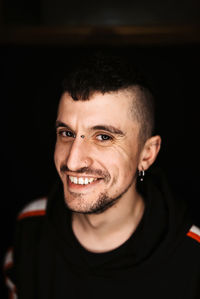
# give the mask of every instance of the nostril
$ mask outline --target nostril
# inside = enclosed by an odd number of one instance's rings
[[[84,159],[85,167],[87,167],[91,166],[92,162],[92,159],[88,157],[89,158]]]

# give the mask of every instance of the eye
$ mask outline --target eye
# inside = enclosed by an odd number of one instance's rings
[[[110,136],[105,134],[100,134],[96,136],[97,139],[102,142],[108,141],[114,139]]]
[[[75,138],[75,134],[72,132],[68,130],[60,130],[59,132],[58,130],[58,135],[65,138],[71,138],[69,137]]]

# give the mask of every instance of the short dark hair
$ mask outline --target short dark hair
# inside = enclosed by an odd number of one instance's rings
[[[110,53],[99,52],[84,58],[84,59],[75,66],[68,72],[67,76],[63,82],[63,92],[68,92],[74,101],[83,100],[81,101],[89,100],[93,93],[98,92],[103,94],[132,88],[136,95],[136,96],[131,109],[133,112],[134,118],[136,118],[140,125],[140,134],[141,142],[144,143],[148,138],[152,136],[154,128],[154,98],[150,89],[147,85],[143,76],[124,56],[120,55],[115,56]]]

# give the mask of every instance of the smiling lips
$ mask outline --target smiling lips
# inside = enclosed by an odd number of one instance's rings
[[[79,177],[69,176],[69,181],[74,184],[79,185],[86,185],[90,184],[95,181],[99,180],[101,178],[93,178],[83,177]]]

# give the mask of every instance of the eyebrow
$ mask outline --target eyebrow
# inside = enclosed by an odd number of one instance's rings
[[[69,127],[71,126],[69,126],[65,123],[62,122],[58,120],[56,120],[55,127],[57,129],[60,127],[64,127],[70,130],[70,131],[74,131]]]
[[[113,126],[109,125],[97,125],[95,126],[94,126],[90,129],[93,130],[103,130],[113,134],[124,136],[125,136],[125,133],[123,132],[119,129]]]
[[[119,129],[113,126],[109,125],[104,125],[105,124],[101,125],[97,125],[90,128],[91,131],[102,130],[103,130],[110,133],[122,136],[125,136],[125,133]],[[73,131],[67,124],[62,122],[58,120],[57,120],[55,125],[56,129],[60,127],[64,127],[72,131]]]

